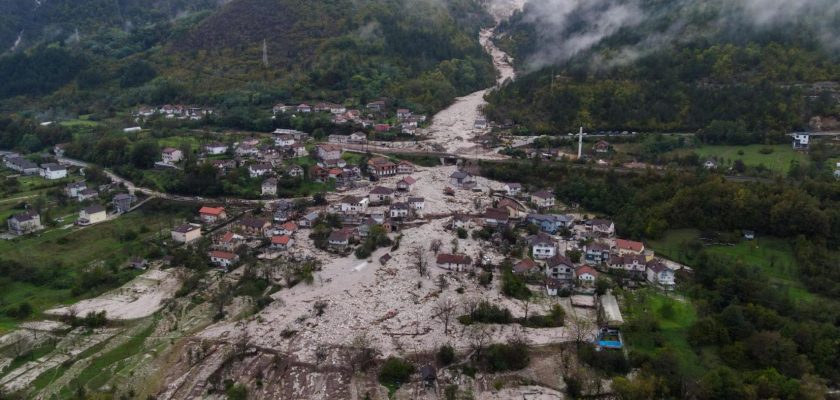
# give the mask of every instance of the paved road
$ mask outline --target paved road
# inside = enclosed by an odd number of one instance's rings
[[[115,183],[122,184],[132,194],[140,193],[149,197],[155,197],[173,201],[184,202],[228,203],[234,203],[250,205],[256,205],[261,203],[267,204],[281,200],[279,199],[270,200],[256,199],[228,198],[207,198],[200,196],[186,196],[167,193],[135,185],[134,183],[106,169],[103,169],[104,173]],[[89,167],[93,164],[83,161],[65,157],[56,157],[60,163],[85,168]],[[297,200],[295,198],[283,200]]]

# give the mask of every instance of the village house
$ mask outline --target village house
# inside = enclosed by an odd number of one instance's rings
[[[235,155],[239,157],[256,157],[259,153],[259,148],[255,145],[243,143],[237,146],[234,152]]]
[[[675,274],[673,270],[661,262],[659,261],[652,261],[647,264],[646,269],[646,280],[651,283],[659,286],[666,290],[673,290],[675,286]]]
[[[579,267],[575,270],[575,274],[577,277],[578,284],[582,287],[586,288],[590,288],[594,287],[597,278],[599,274],[595,269],[588,265],[584,265]]]
[[[463,188],[469,188],[475,185],[475,181],[474,177],[470,174],[464,171],[454,171],[450,176],[450,184]]]
[[[404,123],[400,125],[400,132],[403,134],[408,135],[412,135],[412,136],[417,134],[417,127],[411,125],[407,123]]]
[[[303,104],[299,104],[296,108],[296,111],[299,113],[311,113],[312,111],[312,107],[309,105],[305,103],[301,103]]]
[[[287,235],[279,235],[271,237],[271,241],[270,248],[278,250],[287,250],[292,247],[294,243],[294,239]]]
[[[570,287],[574,281],[575,267],[571,260],[564,256],[559,254],[556,254],[546,260],[545,276],[548,278],[561,281]]]
[[[393,203],[389,208],[389,214],[392,219],[403,219],[408,217],[410,213],[410,206],[406,203]]]
[[[381,186],[377,186],[370,191],[369,194],[370,204],[378,204],[387,203],[392,201],[394,197],[394,190],[392,189]]]
[[[348,247],[351,234],[347,231],[342,229],[331,232],[328,238],[328,243],[330,247],[335,248],[342,249]]]
[[[107,214],[106,210],[103,206],[99,205],[92,205],[92,206],[82,209],[79,214],[79,217],[76,222],[79,225],[83,226],[95,224],[107,220]]]
[[[372,111],[376,111],[378,112],[384,110],[385,106],[386,106],[385,101],[381,100],[370,102],[366,105],[366,108]]]
[[[239,256],[235,253],[216,250],[209,252],[210,259],[212,264],[227,271],[239,261]]]
[[[511,198],[503,198],[497,201],[496,208],[503,209],[507,211],[508,215],[512,218],[520,219],[527,216],[528,208],[519,202]]]
[[[37,212],[31,211],[27,211],[22,213],[14,215],[7,220],[9,233],[17,236],[29,234],[43,229],[41,222],[40,216]]]
[[[635,279],[643,279],[646,269],[646,259],[642,256],[629,254],[622,256],[611,256],[608,266],[612,269],[624,270],[626,272]]]
[[[352,143],[362,144],[367,142],[367,136],[365,133],[361,132],[353,132],[349,137],[349,142]]]
[[[391,125],[383,123],[379,123],[374,125],[374,131],[378,133],[386,133],[390,131],[391,129]]]
[[[397,119],[401,119],[399,120],[410,118],[412,113],[409,109],[397,109],[396,114]]]
[[[217,235],[213,243],[213,247],[219,250],[230,252],[234,252],[240,246],[245,244],[245,238],[231,231],[228,231],[223,234]]]
[[[210,160],[210,164],[215,168],[219,170],[222,175],[223,175],[229,170],[236,168],[237,164],[235,160]]]
[[[408,202],[409,206],[414,210],[417,211],[421,211],[424,209],[425,205],[425,199],[422,197],[409,197]]]
[[[82,202],[95,199],[98,198],[99,194],[96,190],[88,188],[77,192],[77,196],[76,197],[79,202]]]
[[[629,240],[619,239],[615,239],[615,245],[618,255],[622,256],[628,254],[638,255],[642,255],[645,251],[645,247],[643,243]]]
[[[610,144],[604,140],[600,140],[594,144],[593,147],[593,152],[602,154],[604,153],[608,153],[610,149]]]
[[[247,217],[240,220],[237,225],[240,230],[244,235],[258,237],[266,237],[271,226],[270,222],[264,219]]]
[[[410,176],[407,176],[398,181],[396,185],[397,190],[407,192],[413,191],[412,190],[416,181],[414,178]]]
[[[267,163],[259,163],[255,164],[248,165],[249,174],[251,178],[261,177],[271,172],[272,168],[272,165]]]
[[[128,212],[131,208],[134,197],[128,194],[123,193],[119,193],[113,197],[112,202],[116,213],[123,213]]]
[[[294,135],[287,133],[282,134],[278,134],[274,136],[274,140],[275,146],[282,147],[286,147],[291,146],[296,143]]]
[[[615,227],[613,222],[608,220],[598,219],[594,219],[587,222],[586,225],[587,229],[588,229],[594,233],[599,234],[606,237],[611,237],[615,235]]]
[[[76,182],[68,184],[64,187],[64,193],[67,197],[72,198],[76,198],[81,190],[87,189],[86,183],[82,182]]]
[[[304,172],[303,168],[299,165],[292,165],[286,169],[286,175],[290,177],[302,177],[304,173]]]
[[[207,224],[212,224],[226,219],[227,217],[225,209],[222,207],[214,207],[204,206],[199,210],[200,222]]]
[[[66,149],[69,145],[69,143],[60,143],[53,146],[53,153],[58,157],[62,157],[65,155]]]
[[[354,196],[346,196],[341,199],[339,203],[340,211],[343,213],[362,213],[366,211],[370,202],[370,199],[366,197]]]
[[[295,143],[285,148],[290,157],[295,158],[301,157],[305,157],[309,154],[304,144],[300,143]]]
[[[508,196],[516,196],[520,194],[522,190],[522,185],[519,183],[507,183],[503,186],[505,191]]]
[[[349,143],[350,139],[349,135],[345,135],[334,134],[330,135],[329,135],[327,140],[329,143],[338,144],[342,144]]]
[[[545,283],[546,294],[549,296],[558,296],[561,292],[561,291],[569,289],[570,285],[566,282],[558,279],[546,278]]]
[[[528,214],[527,217],[528,222],[535,224],[544,232],[554,234],[564,229],[569,229],[574,225],[574,221],[573,217],[565,215],[547,214]]]
[[[529,275],[539,270],[538,264],[530,258],[526,257],[513,265],[512,270],[513,273],[519,275]]]
[[[187,223],[179,226],[172,230],[171,235],[172,240],[179,243],[190,243],[200,238],[201,236],[201,229],[199,225],[191,224]]]
[[[297,221],[298,226],[305,228],[311,228],[316,220],[320,217],[320,213],[316,210],[305,215]]]
[[[528,237],[528,243],[531,245],[533,258],[538,259],[547,259],[557,255],[557,248],[554,239],[549,235],[543,232]]]
[[[471,218],[465,215],[461,214],[455,214],[452,218],[450,224],[450,228],[455,230],[460,229],[469,229],[471,226]]]
[[[184,156],[182,151],[178,149],[170,147],[167,147],[162,150],[162,162],[170,164],[174,164],[182,160]]]
[[[67,177],[67,168],[61,165],[53,163],[45,163],[47,164],[42,164],[39,172],[40,176],[41,176],[48,180],[53,180],[62,179]]]
[[[319,160],[331,160],[340,159],[343,151],[341,147],[336,145],[328,144],[320,144],[315,147],[315,151],[314,156]]]
[[[555,197],[553,193],[546,191],[539,191],[530,195],[530,201],[538,207],[542,209],[551,208],[555,206]]]
[[[487,208],[484,213],[483,217],[484,225],[490,227],[494,227],[507,226],[509,222],[509,215],[506,209],[491,208]]]
[[[397,168],[397,173],[400,174],[410,174],[414,172],[415,168],[413,164],[405,160],[402,160],[398,163]]]
[[[584,246],[584,258],[586,262],[596,264],[600,264],[608,262],[610,257],[610,247],[605,244],[597,242],[593,242]]]
[[[384,177],[396,175],[397,173],[398,165],[394,163],[387,159],[383,157],[374,157],[367,161],[368,169],[369,173],[377,177]]]
[[[274,232],[275,235],[284,235],[291,236],[296,233],[298,229],[297,225],[293,222],[286,222],[275,229]]]
[[[472,269],[472,260],[469,256],[457,254],[446,254],[442,253],[437,255],[436,264],[438,267],[452,271],[462,272]]]
[[[217,142],[213,142],[204,145],[204,150],[206,154],[211,155],[221,155],[226,153],[228,149],[227,145]]]
[[[262,182],[261,187],[261,196],[273,196],[277,195],[278,181],[274,178],[268,178]]]
[[[37,164],[25,158],[18,156],[9,156],[5,158],[4,163],[6,167],[20,173],[24,175],[32,175],[39,174],[40,170]]]
[[[482,130],[487,129],[488,125],[486,118],[477,118],[474,122],[474,129]]]

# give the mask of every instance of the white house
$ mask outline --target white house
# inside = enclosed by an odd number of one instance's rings
[[[553,238],[549,235],[543,232],[537,234],[529,237],[529,242],[532,248],[533,258],[536,259],[547,259],[557,255],[557,248]]]
[[[793,133],[793,149],[806,149],[809,147],[810,137],[810,133]]]
[[[504,187],[504,189],[506,192],[508,196],[515,196],[521,193],[522,187],[520,183],[506,183]]]
[[[211,263],[223,269],[227,270],[238,262],[239,258],[237,254],[231,252],[221,251],[210,251],[210,257]]]
[[[675,276],[674,271],[664,264],[656,261],[654,262],[648,263],[646,271],[647,279],[648,282],[658,285],[667,290],[673,290],[675,286]]]
[[[189,243],[195,241],[201,237],[201,230],[200,226],[192,224],[184,224],[177,227],[171,231],[171,237],[173,241],[181,243]]]
[[[472,266],[472,261],[469,256],[456,254],[438,254],[437,256],[436,263],[438,267],[452,271],[456,271],[460,272],[469,270]]]
[[[80,191],[87,189],[87,185],[83,182],[75,182],[69,184],[65,186],[64,192],[66,196],[72,198],[76,198]]]
[[[400,219],[408,217],[410,212],[410,206],[406,203],[395,203],[390,206],[389,210],[389,214],[391,218]]]
[[[555,206],[555,198],[553,193],[546,191],[539,191],[530,195],[530,200],[540,208],[550,208]]]
[[[89,207],[85,208],[80,211],[78,221],[77,219],[77,224],[82,226],[95,224],[107,220],[107,214],[106,210],[103,206],[99,205],[94,205]]]
[[[615,235],[615,227],[613,222],[608,220],[598,219],[594,219],[586,223],[587,228],[589,228],[592,232],[601,234],[608,237],[611,237]]]
[[[179,162],[183,159],[183,152],[177,148],[167,147],[162,150],[162,162],[172,164]]]
[[[261,194],[264,196],[273,196],[277,194],[277,190],[278,184],[277,180],[274,178],[269,178],[262,182],[261,189]]]
[[[377,186],[369,192],[369,199],[372,204],[376,204],[392,200],[394,196],[394,190],[392,189],[380,186]]]
[[[248,165],[248,169],[250,177],[253,178],[259,177],[268,174],[272,168],[271,164],[263,163],[256,164]]]
[[[8,229],[11,234],[20,236],[34,232],[44,228],[41,224],[40,215],[36,212],[28,211],[8,218]]]
[[[408,199],[408,203],[411,208],[417,211],[420,211],[424,209],[425,205],[425,199],[422,197],[411,197]]]
[[[598,276],[598,272],[592,267],[587,265],[580,266],[575,271],[579,285],[586,287],[593,287],[596,280]]]
[[[40,170],[40,175],[46,179],[51,180],[62,179],[67,177],[67,168],[58,164],[52,163],[48,163],[46,164],[42,164]]]
[[[362,213],[366,211],[368,207],[369,203],[369,198],[364,197],[352,196],[346,196],[339,202],[340,209],[342,213]]]
[[[214,142],[205,145],[204,148],[205,152],[209,155],[219,155],[224,154],[228,151],[228,146],[224,144],[218,142]]]

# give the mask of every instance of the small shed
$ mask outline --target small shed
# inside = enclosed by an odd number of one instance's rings
[[[390,262],[391,257],[389,253],[387,253],[385,254],[379,258],[379,263],[384,266],[389,260]]]
[[[434,366],[430,365],[426,365],[421,368],[420,372],[421,378],[424,383],[427,387],[433,387],[436,381],[436,376],[437,372]]]

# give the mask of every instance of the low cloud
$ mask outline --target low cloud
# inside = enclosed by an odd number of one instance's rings
[[[635,34],[633,29],[646,26],[645,36],[631,45],[620,47],[606,59],[600,59],[599,65],[610,66],[627,63],[664,46],[725,30],[758,29],[764,30],[787,24],[804,24],[817,33],[815,39],[831,51],[840,50],[840,1],[834,0],[683,0],[667,1],[645,0],[528,0],[523,15],[523,20],[534,25],[537,35],[536,52],[529,57],[526,63],[529,69],[537,69],[545,66],[564,62],[581,53],[591,49],[617,33]],[[693,26],[691,21],[703,20],[702,26]]]

